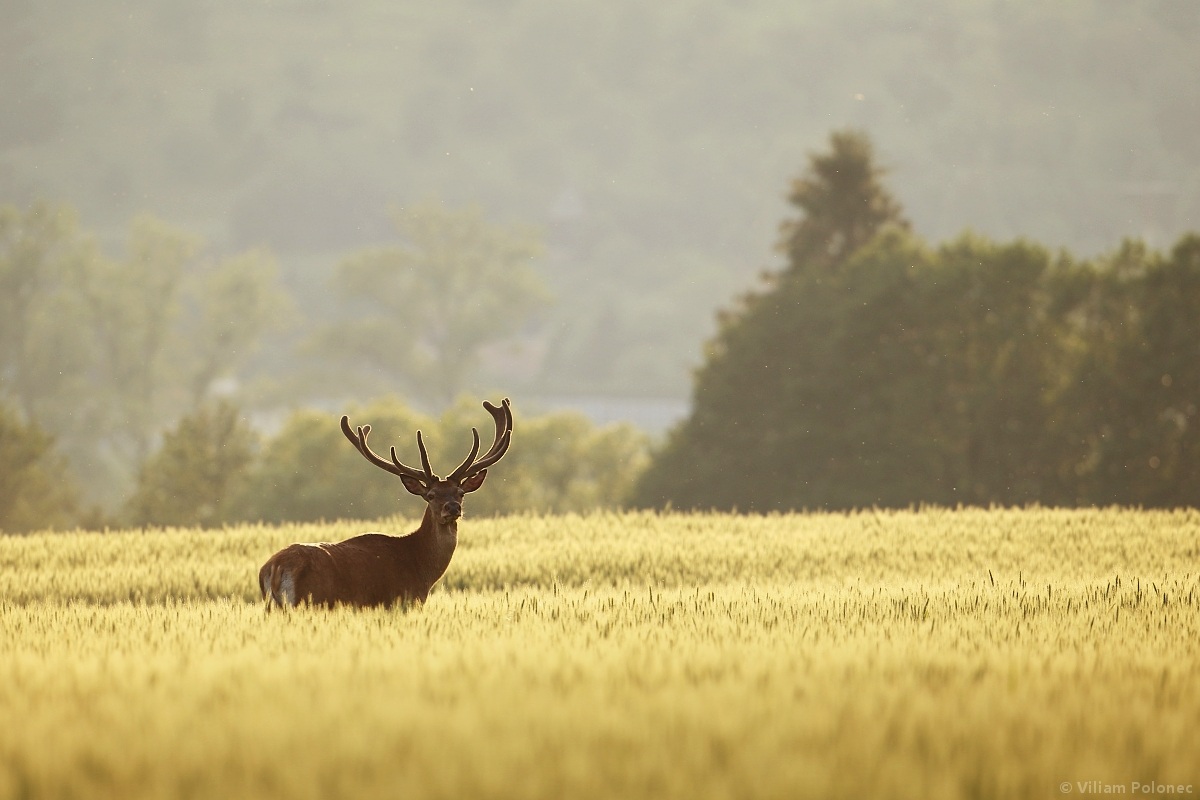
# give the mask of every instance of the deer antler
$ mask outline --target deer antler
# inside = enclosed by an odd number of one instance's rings
[[[487,401],[482,404],[492,416],[496,427],[494,442],[488,452],[476,462],[475,458],[479,447],[479,435],[477,429],[472,428],[473,438],[473,445],[469,455],[448,477],[448,481],[459,482],[476,475],[496,462],[505,454],[511,441],[512,425],[512,418],[509,398],[504,398],[500,406],[496,406]]]
[[[344,434],[365,458],[378,467],[398,476],[406,476],[424,482],[428,487],[439,480],[432,472],[420,430],[416,435],[424,471],[420,471],[400,463],[393,446],[390,451],[391,461],[387,461],[372,451],[367,444],[367,438],[371,429],[371,425],[358,426],[356,430],[351,429],[347,415],[341,417],[341,427]]]

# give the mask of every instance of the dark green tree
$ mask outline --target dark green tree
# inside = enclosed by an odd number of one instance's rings
[[[1078,330],[1079,359],[1063,401],[1066,438],[1073,447],[1073,458],[1062,465],[1067,502],[1160,506],[1200,505],[1200,297],[1200,235],[1184,236],[1167,256],[1151,251],[1140,242],[1127,242],[1088,273],[1082,286]]]
[[[257,436],[233,405],[225,401],[202,407],[180,420],[176,427],[164,435],[161,447],[144,462],[139,471],[136,490],[127,503],[127,516],[133,524],[143,524],[212,527],[230,519],[229,504],[237,489],[245,480],[257,452]]]
[[[867,137],[850,131],[832,134],[830,153],[810,155],[809,170],[793,184],[789,199],[802,216],[783,225],[780,247],[790,261],[784,271],[768,276],[765,290],[743,296],[735,308],[719,316],[719,330],[695,379],[692,416],[674,430],[639,484],[634,497],[639,504],[765,509],[845,502],[851,498],[843,476],[859,456],[846,448],[847,427],[871,411],[855,405],[874,401],[876,387],[868,386],[860,397],[849,395],[848,374],[862,366],[845,362],[842,341],[851,311],[881,292],[880,283],[909,280],[904,269],[887,275],[855,270],[871,277],[866,286],[847,277],[844,269],[852,257],[888,226],[895,231],[885,247],[903,253],[897,262],[921,257],[918,247],[903,233],[907,226],[898,205],[883,188]]]
[[[5,406],[0,405],[0,533],[14,533],[67,526],[71,523],[77,510],[77,493],[69,477],[65,460],[54,451],[52,438],[33,424],[25,424]]]
[[[675,504],[763,509],[810,507],[895,506],[921,502],[985,504],[1034,502],[1053,495],[1064,449],[1055,421],[1073,355],[1068,338],[1072,317],[1054,307],[1058,284],[1069,284],[1076,266],[1025,242],[997,245],[969,235],[933,251],[902,229],[892,228],[858,250],[832,274],[794,273],[755,301],[754,312],[724,329],[697,380],[695,411],[670,440],[642,482],[639,502],[655,504],[654,488]]]
[[[883,381],[903,383],[926,398],[924,404],[899,409],[885,424],[917,431],[938,454],[920,475],[925,486],[904,498],[907,502],[930,501],[952,504],[1019,504],[1055,498],[1057,466],[1066,451],[1056,419],[1073,356],[1069,339],[1073,318],[1070,294],[1064,291],[1081,268],[1074,261],[1027,242],[999,244],[968,234],[937,249],[932,268],[919,275],[919,295],[903,320],[890,315],[891,298],[882,295],[874,316],[887,326],[904,331],[913,351],[907,368],[898,374],[879,376]]]
[[[909,233],[898,208],[878,183],[868,146],[860,137],[834,134],[834,156],[814,156],[810,173],[796,183],[792,198],[807,213],[783,229],[791,263],[764,292],[744,298],[738,310],[725,315],[695,385],[693,414],[670,437],[638,486],[638,503],[765,510],[810,507],[900,506],[923,502],[984,505],[1058,500],[1065,492],[1063,460],[1077,459],[1075,416],[1087,417],[1090,403],[1069,404],[1070,379],[1080,358],[1078,309],[1090,292],[1087,268],[1025,241],[999,245],[969,234],[933,250]],[[1181,349],[1186,336],[1175,331],[1172,346]]]
[[[830,135],[830,152],[810,154],[808,172],[793,181],[788,197],[789,202],[801,212],[799,217],[782,223],[780,247],[792,270],[835,268],[866,243],[885,225],[908,227],[899,204],[881,183],[886,170],[876,164],[872,143],[863,132],[843,129]]]

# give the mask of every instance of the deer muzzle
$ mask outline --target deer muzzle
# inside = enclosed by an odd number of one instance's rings
[[[456,520],[462,516],[462,504],[457,501],[448,501],[442,507],[442,513],[441,515],[443,522],[450,522]]]

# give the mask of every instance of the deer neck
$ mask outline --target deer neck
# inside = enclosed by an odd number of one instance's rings
[[[424,566],[431,584],[439,579],[447,569],[457,545],[457,520],[444,524],[436,519],[431,507],[427,506],[420,526],[413,536],[420,539],[425,553]]]

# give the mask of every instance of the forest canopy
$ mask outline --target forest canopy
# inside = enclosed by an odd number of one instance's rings
[[[1113,253],[1085,260],[1023,240],[999,243],[968,232],[935,247],[911,232],[878,177],[869,142],[858,133],[834,133],[829,153],[816,153],[791,197],[800,217],[784,224],[780,247],[789,254],[789,266],[727,311],[696,380],[691,416],[675,429],[638,484],[637,499],[643,505],[758,510],[939,504],[1200,506],[1200,234],[1187,234],[1166,254],[1131,239]]]

